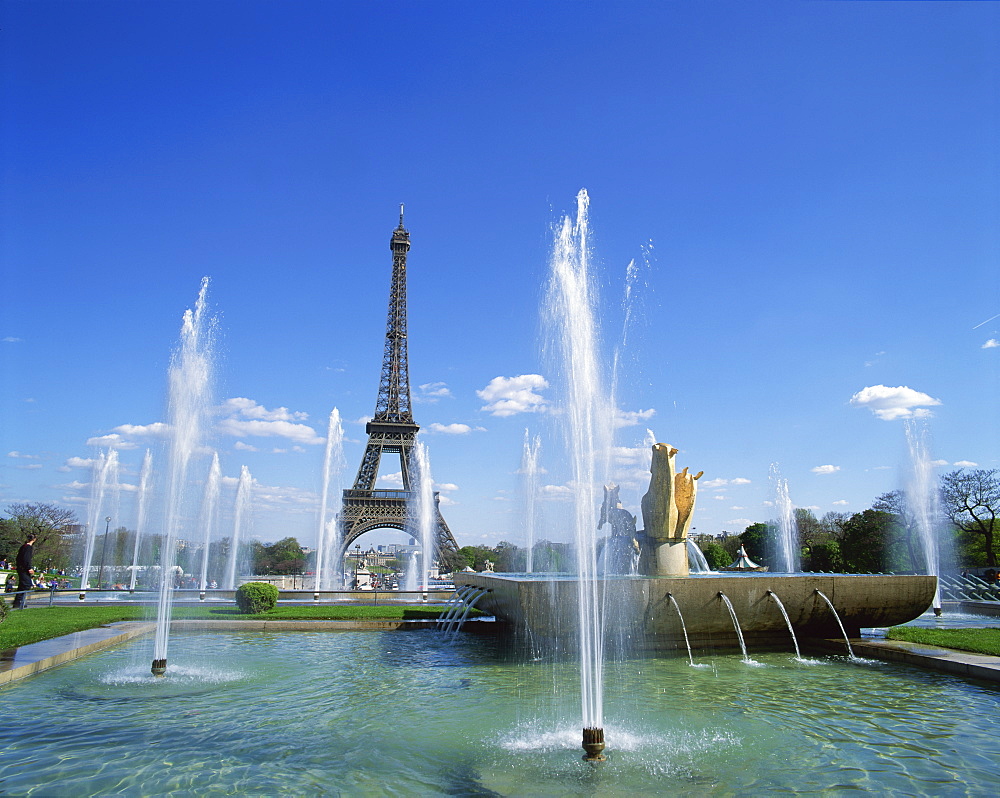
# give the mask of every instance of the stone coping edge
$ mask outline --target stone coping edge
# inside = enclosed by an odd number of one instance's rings
[[[0,687],[48,669],[155,632],[155,622],[124,621],[74,633],[0,652]],[[366,620],[228,620],[172,620],[171,629],[177,631],[404,631],[435,628],[437,621],[432,619],[370,621]],[[464,627],[469,630],[479,630],[486,619],[468,619]]]
[[[156,629],[153,622],[120,622],[115,624],[94,628],[31,644],[3,652],[0,659],[0,686],[4,685],[79,658],[151,633]]]
[[[979,654],[906,641],[892,640],[871,640],[851,639],[851,648],[856,656],[890,662],[898,662],[926,669],[962,676],[1000,683],[1000,657]],[[810,640],[810,647],[846,654],[844,639]]]

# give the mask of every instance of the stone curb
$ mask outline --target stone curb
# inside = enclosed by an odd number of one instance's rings
[[[154,632],[155,622],[119,622],[113,624],[79,632],[0,652],[0,687],[13,681],[33,675],[42,671]],[[178,631],[405,631],[434,628],[437,619],[400,620],[379,621],[353,620],[244,620],[173,620],[170,629]],[[478,629],[482,622],[479,618],[466,621],[466,630]]]
[[[120,622],[115,624],[82,631],[0,652],[0,686],[87,655],[153,632],[156,624],[148,622]]]
[[[996,682],[1000,682],[1000,657],[978,654],[905,641],[891,640],[867,640],[851,639],[851,648],[856,656],[892,662],[899,662],[930,670]],[[846,654],[844,640],[813,641],[811,645],[822,650]]]

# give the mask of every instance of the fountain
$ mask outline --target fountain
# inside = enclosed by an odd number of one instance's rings
[[[614,418],[611,402],[604,391],[598,348],[598,327],[595,310],[596,302],[589,266],[590,257],[588,231],[589,196],[584,189],[577,194],[577,212],[575,220],[565,217],[556,232],[545,302],[547,325],[557,357],[556,367],[563,377],[564,401],[562,430],[571,473],[572,519],[577,565],[576,600],[583,734],[583,745],[588,761],[600,761],[604,747],[603,708],[604,629],[598,587],[596,532],[592,516],[597,497],[596,487],[604,482],[611,445],[610,429]]]
[[[163,676],[166,671],[173,589],[170,566],[174,561],[185,505],[189,498],[188,472],[191,459],[203,442],[208,410],[211,405],[211,348],[212,324],[207,315],[208,278],[204,277],[194,310],[185,311],[182,324],[180,343],[173,357],[168,373],[168,425],[170,430],[166,498],[164,521],[165,532],[162,550],[157,621],[151,670],[154,675]]]
[[[237,587],[236,578],[240,555],[240,546],[247,532],[247,527],[249,523],[252,497],[252,478],[248,468],[244,464],[241,468],[241,472],[238,482],[233,517],[233,532],[223,584],[223,588],[227,590],[233,590]]]
[[[525,428],[523,451],[520,471],[522,480],[522,489],[524,500],[524,523],[526,543],[526,573],[533,573],[534,569],[533,555],[537,514],[536,508],[539,472],[539,459],[541,447],[541,438],[536,435],[532,441],[529,435],[529,431]]]
[[[455,585],[489,589],[478,605],[515,633],[525,633],[537,647],[563,651],[568,640],[580,650],[580,683],[586,759],[603,757],[602,704],[604,643],[611,635],[639,650],[739,647],[748,662],[747,644],[785,648],[790,634],[809,639],[860,632],[860,628],[900,624],[919,616],[933,600],[935,577],[798,573],[797,540],[787,483],[773,470],[782,535],[779,563],[782,573],[690,573],[688,532],[692,521],[700,473],[674,468],[679,449],[664,443],[652,443],[649,488],[641,499],[642,530],[636,530],[636,518],[619,502],[617,486],[605,483],[613,412],[602,390],[597,344],[599,337],[589,264],[587,212],[590,198],[583,191],[578,195],[576,221],[565,218],[556,232],[549,287],[544,305],[553,341],[549,348],[560,356],[554,368],[566,393],[558,416],[563,420],[573,493],[572,520],[578,567],[576,576],[457,573]],[[597,571],[597,532],[607,524],[611,532],[603,544],[603,571]],[[613,594],[616,613],[612,629],[606,629],[601,607]],[[599,516],[596,486],[607,484]],[[636,568],[625,567],[626,555],[635,552]],[[776,591],[781,593],[781,613],[773,612]]]
[[[145,453],[141,470],[138,489],[136,530],[133,548],[132,561],[129,584],[129,592],[133,593],[135,589],[139,563],[139,555],[141,542],[147,529],[149,510],[149,504],[151,496],[152,468],[152,453],[148,448]]]
[[[204,531],[199,585],[200,599],[204,600],[208,582],[208,573],[210,544],[216,525],[221,482],[221,468],[217,452],[213,454],[212,460],[205,485],[200,517],[200,523]]]
[[[320,590],[328,589],[331,583],[330,572],[332,568],[328,558],[331,552],[340,551],[340,541],[333,539],[338,536],[339,526],[334,518],[328,518],[328,499],[330,494],[340,495],[340,477],[343,467],[343,431],[339,411],[336,407],[330,412],[323,465],[319,519],[317,536],[314,599],[318,601]]]
[[[938,516],[936,481],[927,438],[928,434],[926,427],[918,427],[916,421],[906,420],[905,430],[909,453],[911,474],[905,495],[907,508],[913,517],[924,559],[924,569],[926,573],[936,577],[940,574],[938,538],[936,534],[936,524]],[[941,615],[941,601],[940,590],[936,588],[933,600],[933,607],[936,614]]]
[[[787,480],[781,478],[777,464],[771,464],[770,474],[775,493],[775,505],[778,512],[777,537],[775,571],[790,573],[799,571],[800,550],[796,520],[794,514],[794,507],[790,498]]]
[[[80,587],[79,600],[85,600],[88,587],[96,540],[102,517],[106,519],[105,534],[112,518],[110,511],[118,490],[118,479],[119,463],[117,450],[112,449],[106,453],[102,452],[93,469],[94,475],[88,511],[88,519]],[[100,586],[101,574],[98,574],[98,590]]]
[[[425,598],[428,590],[433,556],[433,535],[436,511],[429,457],[426,445],[422,441],[418,441],[411,450],[409,467],[412,475],[415,500],[408,509],[411,515],[410,528],[418,530],[420,543],[420,571],[417,578]]]

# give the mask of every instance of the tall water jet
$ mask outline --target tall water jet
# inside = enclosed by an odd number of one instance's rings
[[[533,573],[533,554],[537,516],[537,502],[539,471],[539,461],[541,446],[540,435],[530,439],[529,431],[525,429],[523,450],[520,470],[521,474],[524,505],[524,525],[526,536],[526,573]]]
[[[140,473],[137,500],[137,517],[132,559],[132,566],[129,584],[129,591],[134,592],[136,584],[140,549],[143,538],[147,531],[149,507],[152,491],[152,453],[148,448],[145,453]]]
[[[776,559],[773,565],[773,571],[788,573],[800,571],[800,550],[798,542],[798,534],[793,505],[790,498],[787,480],[782,478],[776,464],[771,464],[770,475],[775,490],[775,505],[778,515],[777,520],[778,524],[776,546]]]
[[[199,585],[202,599],[207,586],[210,545],[216,526],[221,483],[221,468],[217,452],[214,452],[208,475],[205,484],[201,510],[199,518],[203,531],[203,543]]]
[[[233,516],[233,531],[223,588],[231,591],[236,588],[237,567],[239,561],[240,547],[246,534],[249,522],[252,499],[252,486],[253,482],[248,467],[242,466],[237,488]]]
[[[562,381],[565,394],[561,417],[571,469],[572,519],[578,566],[578,613],[580,656],[580,676],[584,747],[587,760],[601,760],[604,747],[603,712],[603,626],[598,592],[595,511],[600,505],[600,490],[605,481],[604,465],[609,451],[614,417],[601,375],[595,291],[589,271],[588,215],[589,198],[585,189],[578,192],[576,220],[565,217],[556,233],[550,264],[550,277],[545,299],[546,324],[555,356],[555,367]]]
[[[195,308],[186,310],[183,317],[179,346],[174,352],[168,372],[168,417],[169,435],[166,500],[164,518],[165,533],[161,553],[161,569],[152,673],[158,676],[165,675],[173,590],[171,574],[176,555],[176,546],[187,497],[187,479],[190,460],[203,443],[208,411],[211,406],[211,348],[212,326],[207,314],[207,294],[209,282],[207,276],[202,282]]]
[[[314,591],[318,600],[318,591],[330,588],[329,559],[331,552],[339,551],[338,529],[335,519],[328,518],[328,499],[332,489],[333,495],[340,495],[340,478],[344,464],[343,451],[343,430],[339,411],[335,406],[330,413],[323,465],[320,508],[317,538]]]
[[[90,500],[88,506],[88,519],[79,596],[81,601],[85,599],[85,594],[88,587],[97,534],[103,518],[112,518],[111,509],[117,500],[119,463],[117,450],[111,449],[106,453],[102,452],[94,465]],[[103,526],[106,535],[109,521]]]
[[[410,452],[410,470],[413,495],[408,511],[411,517],[410,522],[413,528],[417,530],[421,549],[421,561],[419,577],[424,593],[428,590],[430,570],[432,566],[433,548],[433,535],[436,511],[434,500],[433,484],[430,467],[429,456],[426,445],[418,441]]]
[[[904,424],[909,453],[910,471],[905,497],[909,512],[912,516],[924,557],[925,572],[936,577],[940,575],[940,556],[936,527],[938,516],[938,494],[928,442],[928,431],[926,427],[908,419]],[[937,615],[941,612],[940,585],[935,591],[932,607]]]

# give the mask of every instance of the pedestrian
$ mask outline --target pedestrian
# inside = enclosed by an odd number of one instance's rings
[[[38,536],[32,533],[28,537],[17,553],[16,560],[16,568],[18,576],[18,583],[17,592],[13,605],[13,609],[23,609],[26,601],[27,592],[33,588],[32,577],[34,571],[32,566],[33,546]]]

